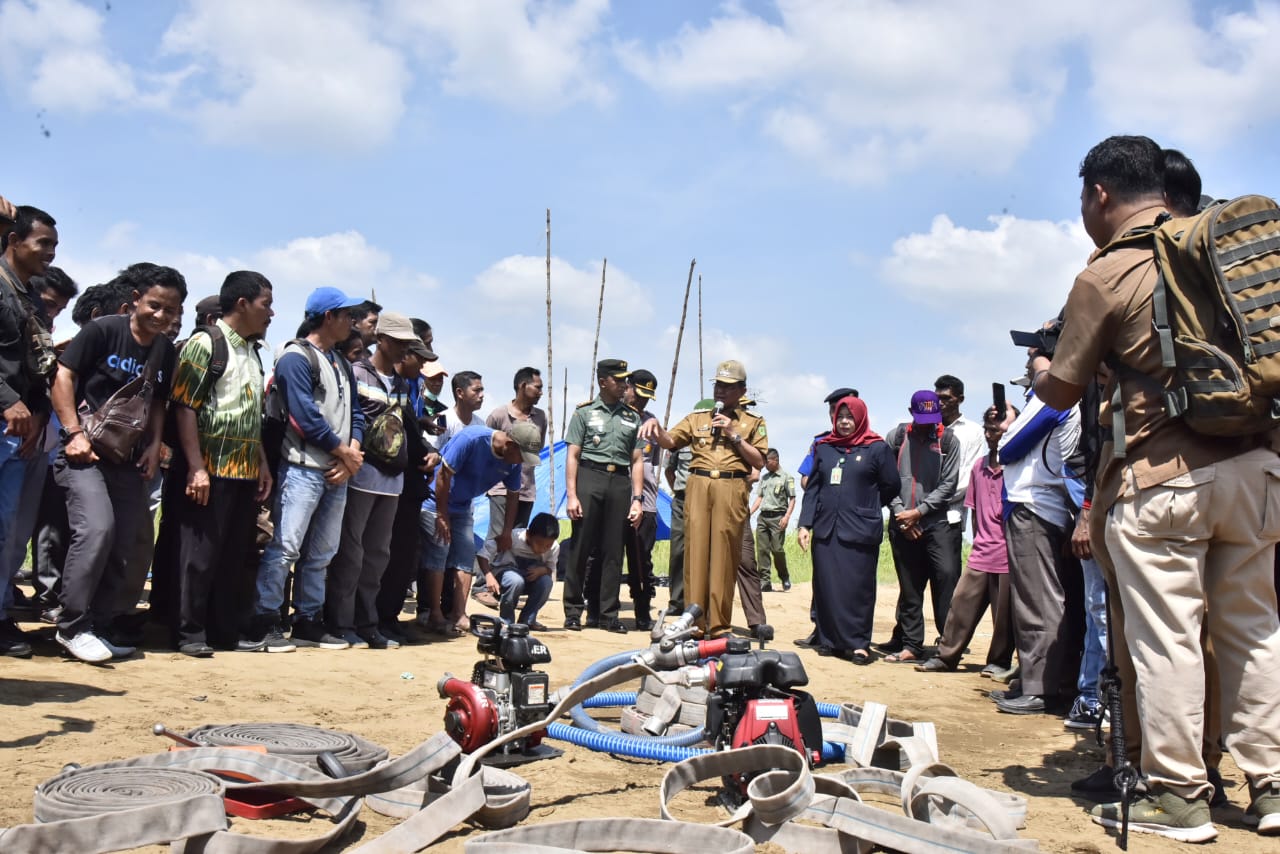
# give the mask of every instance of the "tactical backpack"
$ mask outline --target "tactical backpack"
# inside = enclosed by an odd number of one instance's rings
[[[1174,370],[1167,386],[1125,365],[1116,366],[1123,377],[1136,377],[1161,394],[1167,414],[1199,433],[1218,436],[1248,436],[1280,427],[1280,210],[1274,200],[1255,194],[1215,203],[1193,217],[1160,219],[1154,226],[1132,230],[1107,246],[1104,251],[1129,246],[1153,247],[1158,275],[1153,294],[1153,319],[1163,366]],[[1116,455],[1123,456],[1123,425],[1117,424]]]

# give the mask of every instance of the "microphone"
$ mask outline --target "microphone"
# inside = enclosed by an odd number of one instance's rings
[[[714,410],[713,417],[722,414],[724,407],[723,402],[717,400],[714,405]],[[722,437],[722,432],[720,427],[713,427],[713,444],[719,441]]]

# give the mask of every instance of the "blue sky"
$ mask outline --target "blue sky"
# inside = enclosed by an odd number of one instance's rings
[[[186,274],[195,302],[236,268],[260,269],[276,284],[275,344],[293,332],[310,288],[332,284],[432,322],[445,367],[481,371],[493,405],[508,398],[510,376],[524,363],[546,368],[544,211],[552,209],[554,368],[550,377],[558,435],[566,366],[570,405],[586,398],[602,258],[609,266],[600,350],[659,376],[659,416],[665,406],[685,280],[692,257],[703,280],[704,363],[708,376],[721,358],[742,359],[785,466],[792,469],[826,418],[822,397],[838,384],[859,387],[881,432],[897,421],[913,391],[950,372],[967,382],[971,417],[988,405],[990,381],[1018,374],[1023,360],[1006,335],[1055,314],[1091,247],[1079,224],[1077,164],[1090,146],[1111,133],[1144,133],[1193,157],[1213,194],[1276,193],[1280,4],[1081,0],[1072,4],[799,0],[730,3],[482,0],[208,0],[171,3],[0,0],[0,122],[6,131],[0,195],[47,209],[60,221],[59,263],[84,287],[137,260],[173,264]],[[672,421],[699,399],[696,309],[690,308]]]

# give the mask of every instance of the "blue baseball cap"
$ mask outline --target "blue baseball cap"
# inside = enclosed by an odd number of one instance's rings
[[[363,304],[366,300],[362,298],[349,297],[339,289],[332,287],[320,287],[313,291],[307,299],[304,310],[307,315],[320,315],[326,312],[350,308]]]

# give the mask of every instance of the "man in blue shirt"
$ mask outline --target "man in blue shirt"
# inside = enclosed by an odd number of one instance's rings
[[[426,590],[419,593],[430,605],[428,628],[443,633],[461,634],[467,627],[466,606],[476,553],[472,512],[473,500],[500,482],[517,493],[521,485],[522,465],[539,463],[543,437],[533,422],[517,422],[505,431],[496,431],[484,426],[469,426],[457,433],[443,449],[435,483],[435,495],[423,501],[420,519],[423,542],[421,560],[427,581]],[[449,614],[442,613],[440,604],[445,569],[453,573],[453,603]],[[518,502],[508,502],[499,541],[508,542],[519,509]]]

